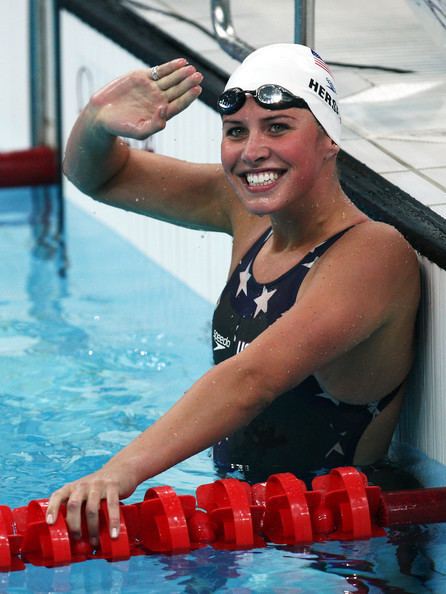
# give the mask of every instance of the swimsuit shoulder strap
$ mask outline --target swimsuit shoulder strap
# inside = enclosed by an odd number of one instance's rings
[[[305,256],[304,261],[308,258],[313,258],[322,256],[330,247],[346,233],[356,225],[352,225],[338,232],[321,243],[319,244]]]
[[[246,261],[254,259],[262,247],[266,242],[272,233],[272,227],[268,227],[259,237],[242,257],[239,264],[241,264]]]

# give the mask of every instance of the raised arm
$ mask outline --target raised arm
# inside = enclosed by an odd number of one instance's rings
[[[188,107],[201,93],[202,75],[182,58],[158,66],[159,81],[152,80],[149,69],[132,72],[111,82],[93,96],[75,123],[67,144],[64,166],[65,175],[81,190],[96,199],[124,209],[130,210],[186,226],[231,232],[230,211],[233,195],[226,182],[220,164],[193,164],[144,151],[131,149],[124,138],[145,139],[163,129],[170,119]]]

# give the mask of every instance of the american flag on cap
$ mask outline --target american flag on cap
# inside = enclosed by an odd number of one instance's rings
[[[332,74],[330,70],[319,54],[312,49],[311,50],[311,51],[313,55],[314,61],[316,65],[322,68],[332,76]]]

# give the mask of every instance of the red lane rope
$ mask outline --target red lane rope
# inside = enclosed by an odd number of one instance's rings
[[[217,549],[244,549],[262,547],[269,541],[277,544],[300,545],[314,541],[365,539],[385,534],[383,527],[446,521],[446,488],[425,489],[383,493],[378,486],[368,486],[366,477],[352,466],[331,469],[330,474],[314,478],[311,490],[307,490],[305,484],[290,473],[272,475],[267,482],[251,486],[247,483],[230,478],[199,486],[195,495],[178,495],[169,485],[148,489],[144,501],[127,505],[122,504],[119,537],[110,539],[109,519],[105,502],[101,503],[99,544],[94,550],[89,541],[85,518],[82,522],[82,537],[76,541],[71,537],[66,521],[66,509],[63,505],[55,524],[49,526],[44,519],[49,500],[33,500],[26,506],[12,510],[6,506],[0,506],[0,572],[24,569],[26,563],[52,567],[92,559],[122,560],[134,555],[161,553],[165,554],[184,553],[197,548],[210,545]]]

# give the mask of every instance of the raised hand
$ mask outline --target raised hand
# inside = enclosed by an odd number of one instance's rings
[[[203,76],[183,58],[179,58],[156,67],[157,80],[153,80],[152,75],[153,69],[137,70],[116,79],[97,92],[91,99],[87,108],[91,113],[95,125],[99,125],[104,131],[114,136],[121,136],[138,139],[144,139],[164,128],[167,120],[184,110],[200,95]]]

